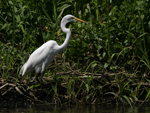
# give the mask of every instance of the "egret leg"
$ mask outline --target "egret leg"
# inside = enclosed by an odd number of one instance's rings
[[[37,82],[40,82],[38,78],[40,74],[39,73],[36,77]]]
[[[41,76],[40,83],[44,82],[42,81],[44,73],[42,71]]]

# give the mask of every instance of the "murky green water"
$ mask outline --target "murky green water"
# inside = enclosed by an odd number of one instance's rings
[[[62,106],[60,107],[52,105],[33,105],[35,106],[31,105],[30,106],[28,105],[19,106],[17,105],[1,105],[0,108],[0,113],[150,113],[150,106],[140,106],[139,108],[139,106],[131,108],[130,106],[126,107],[125,106],[121,106],[115,107],[107,105],[107,106],[98,105],[94,105],[80,106],[82,105],[76,106]]]

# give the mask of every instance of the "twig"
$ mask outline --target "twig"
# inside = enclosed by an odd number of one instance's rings
[[[1,89],[7,86],[11,86],[11,88],[10,88],[1,95],[3,96],[4,95],[9,91],[15,87],[16,91],[20,93],[19,94],[23,95],[21,94],[23,94],[20,90],[15,84],[7,83],[2,86],[0,88]]]
[[[145,86],[150,86],[150,83],[145,83],[141,82],[143,83],[134,83],[129,86],[133,86],[142,85]]]
[[[1,95],[3,96],[9,91],[14,88],[12,87],[10,88]]]

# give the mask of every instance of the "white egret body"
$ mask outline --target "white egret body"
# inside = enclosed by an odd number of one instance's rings
[[[36,73],[41,73],[41,81],[42,79],[44,70],[53,60],[56,54],[64,50],[68,45],[71,37],[71,33],[70,29],[65,27],[66,24],[70,22],[74,22],[79,21],[86,23],[86,22],[77,18],[72,15],[67,15],[63,17],[61,21],[61,27],[62,31],[66,33],[66,38],[64,42],[60,47],[57,43],[57,42],[53,40],[49,40],[49,41],[45,43],[37,49],[32,53],[27,61],[22,67],[20,71],[20,75],[24,76],[31,72],[31,71],[35,70]],[[37,79],[38,81],[38,78]]]

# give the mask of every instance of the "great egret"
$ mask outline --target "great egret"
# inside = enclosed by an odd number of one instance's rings
[[[58,45],[56,41],[52,40],[49,40],[49,41],[45,43],[37,49],[32,53],[27,61],[22,67],[20,71],[20,75],[24,76],[31,72],[31,71],[35,70],[36,74],[41,73],[41,81],[39,82],[42,82],[43,74],[44,70],[53,60],[56,54],[62,51],[67,47],[71,37],[71,31],[70,29],[65,27],[66,24],[70,22],[74,22],[79,21],[85,23],[86,23],[86,22],[73,16],[74,15],[67,15],[63,17],[61,21],[61,27],[62,31],[66,33],[66,38],[64,42],[61,46]],[[36,77],[37,81],[39,81],[38,76]]]

